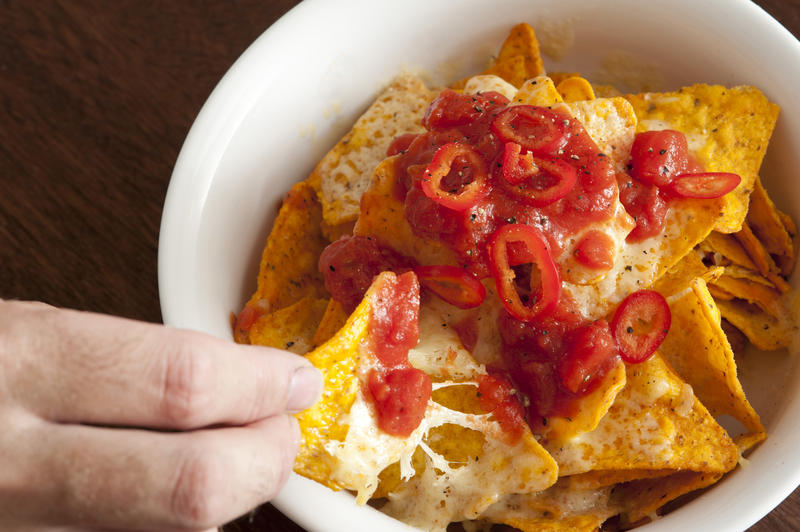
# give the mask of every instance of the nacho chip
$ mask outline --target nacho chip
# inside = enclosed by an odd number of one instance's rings
[[[435,93],[431,92],[420,79],[409,75],[403,75],[396,78],[357,121],[352,128],[320,162],[312,173],[312,178],[320,180],[320,198],[325,222],[332,228],[354,221],[358,217],[360,197],[368,185],[375,167],[385,158],[387,149],[392,140],[400,134],[422,132],[421,120]]]
[[[666,129],[675,129],[686,134],[690,150],[709,172],[732,172],[741,176],[742,182],[733,192],[725,196],[723,214],[716,223],[715,230],[726,233],[732,233],[741,229],[748,209],[748,197],[752,190],[779,111],[778,105],[773,104],[756,88],[743,86],[731,88],[698,84],[668,93],[650,93],[626,96],[635,107],[639,122],[640,131]]]
[[[382,509],[386,512],[428,529],[444,528],[449,522],[473,518],[509,490],[529,492],[542,490],[554,483],[557,475],[556,464],[526,429],[519,440],[512,442],[491,414],[468,414],[430,400],[423,420],[407,439],[390,435],[378,429],[374,408],[359,386],[359,375],[366,375],[378,362],[365,347],[371,311],[381,283],[392,282],[394,274],[386,272],[377,277],[361,303],[336,335],[309,355],[309,359],[323,371],[326,386],[322,400],[309,410],[298,415],[304,441],[295,466],[296,471],[334,488],[347,488],[358,492],[358,502],[363,504],[377,489],[380,474],[390,465],[399,462],[401,483],[392,490],[389,502]],[[409,352],[409,363],[431,375],[436,389],[453,386],[474,398],[475,377],[487,374],[460,346],[454,331],[441,328],[441,318],[434,313],[425,312],[420,315],[421,342]],[[412,458],[418,447],[424,451],[426,466],[420,474],[413,466]],[[480,436],[452,441],[448,434],[465,434],[465,429]],[[450,461],[462,462],[467,453],[471,459],[465,464]],[[458,425],[456,429],[448,429],[447,425]]]
[[[598,488],[577,488],[567,477],[561,479],[553,486],[542,492],[529,494],[512,494],[505,497],[486,510],[480,518],[493,523],[501,523],[525,531],[537,532],[541,530],[557,532],[577,530],[586,531],[594,531],[609,517],[619,512],[620,508],[612,500],[612,491],[610,486]]]
[[[318,346],[328,341],[339,330],[345,325],[348,315],[337,301],[330,299],[328,304],[316,330],[313,337],[313,345]]]
[[[675,469],[717,473],[727,472],[735,466],[738,460],[738,450],[723,428],[715,421],[694,394],[691,387],[680,379],[656,353],[647,362],[627,367],[627,383],[608,412],[595,429],[572,440],[555,445],[545,443],[545,447],[558,462],[560,476],[572,475],[595,470],[652,470]]]
[[[740,231],[735,234],[735,236],[747,253],[755,265],[757,270],[765,277],[782,293],[789,291],[790,287],[786,281],[779,274],[780,270],[775,263],[762,244],[752,231],[748,223],[744,223]]]
[[[668,502],[673,500],[682,495],[709,486],[716,482],[723,476],[719,473],[709,473],[690,471],[680,471],[668,476],[659,478],[637,480],[620,485],[614,491],[614,499],[620,502],[625,508],[622,514],[622,524],[628,526],[640,523],[641,521],[654,515],[658,509]]]
[[[740,299],[735,299],[730,301],[718,300],[717,302],[721,315],[744,334],[752,344],[759,348],[766,351],[779,349],[788,346],[792,335],[797,329],[797,324],[784,323],[764,312],[758,307]]]
[[[575,102],[595,99],[595,95],[592,86],[586,79],[579,77],[570,77],[557,84],[557,89],[565,102]]]
[[[496,60],[497,64],[512,60],[515,56],[520,56],[524,59],[525,69],[524,79],[529,79],[544,74],[544,68],[540,52],[538,39],[532,27],[526,23],[520,23],[512,28],[508,36],[502,45]]]
[[[274,223],[262,255],[256,290],[248,304],[258,304],[266,313],[289,306],[305,297],[316,298],[327,297],[323,278],[317,267],[318,257],[328,242],[322,234],[320,227],[321,219],[321,208],[314,189],[309,183],[304,181],[293,186],[284,202]]]
[[[753,270],[757,268],[745,250],[738,241],[735,235],[712,231],[703,242],[698,245],[698,249],[704,253],[714,255],[710,258],[713,264],[720,266],[727,266],[729,263]]]
[[[302,355],[310,351],[314,346],[314,334],[329,302],[325,299],[317,299],[310,297],[306,297],[291,305],[262,316],[253,324],[249,331],[249,343],[253,345],[269,346],[290,351]]]
[[[794,246],[791,237],[780,216],[780,212],[770,198],[761,183],[760,179],[757,179],[750,200],[750,205],[747,217],[748,224],[765,249],[779,266],[779,273],[787,277],[791,273],[795,258]]]
[[[719,310],[702,277],[691,281],[691,290],[676,299],[671,300],[672,323],[670,330],[660,348],[661,354],[680,376],[691,386],[698,398],[714,417],[728,414],[740,421],[750,432],[764,432],[759,416],[747,400],[738,378],[733,352],[721,327]]]
[[[667,271],[655,284],[652,288],[668,299],[672,296],[676,296],[689,289],[690,285],[695,278],[701,277],[708,281],[716,278],[723,273],[724,269],[719,267],[710,267],[705,265],[698,254],[694,252],[689,252],[674,266]]]
[[[528,60],[522,55],[515,55],[501,61],[497,61],[482,74],[493,75],[499,77],[512,86],[518,88],[528,79],[534,76],[529,76],[528,67]],[[466,87],[464,92],[470,92]]]
[[[512,104],[517,104],[539,106],[548,106],[563,102],[563,101],[552,80],[546,76],[541,75],[527,80],[519,89],[519,90],[512,99]]]
[[[464,86],[464,92],[470,94],[491,91],[495,91],[511,100],[517,92],[517,88],[496,75],[479,75],[469,78]]]
[[[618,394],[624,387],[626,383],[625,363],[621,362],[604,377],[603,381],[597,388],[587,395],[581,398],[580,411],[572,417],[552,417],[547,419],[547,424],[541,429],[543,440],[553,444],[571,439],[590,431],[594,430],[608,411]]]
[[[734,276],[726,272],[714,281],[714,285],[737,298],[742,299],[758,306],[761,310],[774,317],[779,318],[785,311],[781,302],[780,293],[769,284],[741,277]]]

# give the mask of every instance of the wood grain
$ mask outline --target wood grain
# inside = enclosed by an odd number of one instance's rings
[[[0,0],[0,177],[0,297],[46,301],[55,305],[108,313],[154,322],[161,322],[157,288],[157,243],[162,205],[173,165],[192,121],[218,80],[252,41],[297,2],[290,0],[63,0]],[[758,532],[800,529],[800,490],[751,529]],[[231,530],[297,531],[302,530],[268,504],[251,517],[240,519]],[[760,4],[796,35],[800,35],[800,0],[759,0]]]

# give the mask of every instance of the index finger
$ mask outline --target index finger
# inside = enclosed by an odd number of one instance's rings
[[[5,319],[0,327],[0,357],[0,362],[8,377],[7,386],[26,408],[52,421],[176,429],[186,430],[218,424],[246,424],[278,414],[296,412],[308,407],[319,397],[322,384],[320,373],[303,357],[277,349],[239,345],[204,334],[91,313],[63,310],[15,302],[0,302]]]

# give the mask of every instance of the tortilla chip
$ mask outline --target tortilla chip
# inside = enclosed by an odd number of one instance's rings
[[[570,488],[581,490],[589,490],[602,488],[613,485],[639,479],[663,477],[675,471],[670,469],[657,470],[634,470],[621,471],[611,470],[602,470],[590,471],[585,473],[564,477],[560,480],[568,481]]]
[[[780,212],[769,197],[760,180],[757,178],[750,200],[750,205],[747,217],[748,224],[767,252],[772,255],[776,263],[780,265],[779,270],[782,275],[787,276],[791,273],[794,264],[795,256],[794,246],[791,237],[780,216]]]
[[[686,134],[690,150],[708,172],[732,172],[741,176],[742,182],[735,190],[724,197],[724,210],[714,229],[730,234],[741,229],[748,209],[748,198],[752,190],[780,108],[771,102],[756,88],[745,86],[731,88],[698,84],[668,93],[650,93],[626,96],[635,107],[639,122],[640,131],[667,129],[675,129]]]
[[[420,79],[409,75],[403,75],[396,78],[356,122],[351,129],[323,158],[312,173],[312,178],[320,180],[320,196],[325,223],[332,228],[354,220],[358,217],[360,197],[368,185],[374,169],[386,156],[386,151],[393,139],[400,134],[423,132],[421,122],[428,105],[435,95]]]
[[[743,455],[759,443],[765,440],[767,436],[766,432],[753,432],[751,433],[747,433],[737,436],[734,440],[738,448],[741,455]]]
[[[322,318],[329,300],[306,297],[289,306],[261,316],[252,326],[249,331],[249,343],[253,345],[260,345],[273,347],[290,351],[302,355],[310,351],[314,346],[314,334]]]
[[[345,325],[348,315],[337,301],[330,299],[313,337],[313,345],[318,346],[328,341],[338,331]]]
[[[517,88],[496,75],[488,75],[480,75],[469,78],[463,88],[463,93],[478,93],[492,91],[498,92],[510,100],[517,92]]]
[[[511,85],[517,88],[521,87],[524,82],[532,76],[528,76],[528,60],[522,55],[515,55],[501,61],[499,60],[486,70],[482,74],[498,76]]]
[[[401,483],[392,490],[389,502],[381,510],[427,529],[444,528],[449,522],[473,518],[509,490],[528,492],[543,490],[553,484],[557,477],[557,465],[526,429],[517,441],[509,441],[507,434],[491,414],[471,414],[453,410],[430,400],[423,420],[408,438],[389,435],[378,428],[374,408],[359,384],[359,375],[365,375],[379,364],[366,346],[372,310],[383,283],[396,282],[394,273],[384,272],[377,277],[362,301],[343,327],[327,342],[307,356],[322,371],[325,381],[324,397],[314,407],[298,415],[303,441],[295,467],[296,471],[333,488],[346,488],[358,492],[357,502],[363,504],[375,493],[381,473],[398,461]],[[485,368],[475,363],[459,343],[455,332],[441,327],[441,318],[435,312],[420,311],[420,343],[409,351],[409,363],[431,376],[436,388],[454,387],[474,399],[477,376],[486,374]],[[425,453],[425,468],[419,474],[411,461],[419,446]],[[463,465],[465,455],[471,458]]]
[[[547,424],[541,429],[543,440],[552,444],[568,440],[595,429],[600,421],[606,414],[620,391],[624,388],[626,381],[625,364],[621,362],[607,374],[598,388],[582,398],[580,408],[577,414],[570,418],[560,417],[552,417],[547,419]]]
[[[739,242],[735,235],[712,231],[703,242],[699,243],[699,250],[707,254],[718,254],[718,256],[711,257],[712,263],[719,266],[726,266],[730,263],[752,270],[757,268],[745,250]]]
[[[546,76],[550,77],[554,84],[557,85],[567,79],[577,77],[581,77],[581,74],[577,72],[563,72],[557,71],[559,72],[548,72]]]
[[[333,489],[341,489],[343,486],[333,478],[332,472],[337,468],[338,460],[328,450],[330,443],[336,441],[344,441],[348,432],[348,425],[338,421],[351,410],[359,390],[359,383],[356,371],[361,343],[366,340],[371,311],[369,302],[366,298],[359,305],[336,335],[307,355],[308,360],[321,371],[324,379],[324,391],[321,399],[313,406],[297,415],[301,433],[301,443],[294,466],[294,471]]]
[[[595,95],[592,86],[586,79],[579,77],[570,77],[557,84],[557,89],[565,102],[575,102],[595,99]]]
[[[717,473],[727,472],[735,466],[738,460],[738,450],[723,428],[718,425],[692,391],[692,387],[683,382],[656,353],[647,362],[627,367],[627,384],[596,429],[570,441],[554,445],[545,444],[546,448],[557,461],[560,475],[572,475],[595,470],[652,470],[677,469]]]
[[[740,231],[735,234],[735,236],[756,266],[756,270],[769,280],[782,293],[789,291],[790,287],[786,281],[779,274],[780,270],[775,263],[762,244],[752,231],[748,223],[744,223]]]
[[[519,90],[512,99],[513,104],[540,106],[548,106],[563,102],[563,101],[552,80],[546,76],[541,75],[527,80],[519,89]]]
[[[626,508],[622,514],[622,525],[627,526],[637,524],[641,521],[656,514],[656,511],[668,502],[673,500],[682,495],[711,485],[716,482],[723,476],[719,473],[709,473],[689,471],[681,471],[665,477],[637,480],[623,484],[615,488],[613,498]]]
[[[721,315],[744,334],[752,344],[759,348],[766,351],[779,349],[788,346],[792,335],[797,329],[797,324],[784,324],[774,317],[767,314],[758,307],[740,299],[729,300],[731,301],[719,300],[717,302]]]
[[[672,320],[670,330],[659,349],[663,357],[692,388],[695,394],[714,417],[728,414],[740,421],[750,432],[764,432],[759,416],[747,400],[738,378],[733,352],[721,327],[719,310],[703,279],[699,278],[692,281],[691,290],[670,301]]]
[[[750,303],[757,305],[761,310],[774,317],[779,318],[786,311],[781,303],[780,293],[769,285],[744,278],[731,275],[726,273],[714,281],[714,285],[737,298],[746,300]]]
[[[496,63],[502,63],[510,60],[516,56],[520,56],[524,58],[525,68],[525,74],[524,79],[529,79],[544,74],[544,68],[540,52],[538,40],[532,27],[526,23],[520,23],[512,28],[508,36],[502,45],[497,58]]]
[[[490,507],[481,515],[481,519],[493,523],[501,523],[526,531],[567,531],[576,530],[595,531],[609,517],[619,512],[620,508],[612,500],[612,487],[593,488],[587,489],[579,488],[566,477],[561,479],[553,486],[542,492],[527,494],[514,494],[508,495]]]
[[[318,257],[328,243],[320,230],[321,216],[321,207],[314,189],[309,183],[304,181],[293,186],[283,204],[275,221],[263,252],[259,272],[256,291],[250,299],[249,305],[257,304],[266,312],[290,306],[304,297],[317,298],[327,297],[323,278],[317,267]]]
[[[689,252],[674,266],[667,271],[652,287],[666,298],[680,294],[689,289],[690,285],[695,278],[702,277],[707,281],[716,278],[723,273],[724,269],[719,267],[710,267],[705,265],[698,254],[694,252]]]

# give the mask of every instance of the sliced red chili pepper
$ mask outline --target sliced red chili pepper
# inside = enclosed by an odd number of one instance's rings
[[[522,146],[514,142],[507,142],[505,146],[503,160],[503,176],[506,182],[511,186],[507,188],[525,204],[537,207],[545,206],[553,203],[566,196],[574,186],[577,180],[577,172],[574,167],[559,159],[536,157],[530,152],[521,155]]]
[[[500,112],[491,123],[491,130],[502,142],[515,142],[527,150],[536,154],[551,154],[565,145],[567,139],[567,131],[568,123],[565,118],[546,108],[527,105],[510,106]]]
[[[628,363],[639,363],[648,359],[661,344],[669,330],[671,322],[671,315],[669,307],[665,299],[660,293],[650,290],[641,290],[631,294],[625,298],[617,309],[611,323],[611,330],[617,343],[621,357]]]
[[[659,130],[639,133],[635,136],[631,151],[631,175],[642,182],[662,187],[670,184],[676,175],[687,171],[689,160],[687,140],[683,133],[672,130]]]
[[[669,192],[680,197],[693,198],[710,199],[722,197],[735,189],[741,183],[741,178],[738,174],[717,172],[705,172],[701,173],[689,173],[677,175],[668,188]]]
[[[445,301],[461,309],[473,308],[479,306],[485,298],[486,293],[484,285],[473,275],[465,270],[456,266],[446,265],[433,265],[431,266],[421,266],[414,269],[420,283]]]
[[[427,197],[445,207],[457,211],[463,211],[474,205],[488,192],[487,181],[487,170],[483,159],[468,145],[457,143],[447,143],[439,148],[423,174],[420,183],[421,188]]]
[[[491,273],[494,278],[498,293],[505,308],[512,316],[523,321],[529,321],[552,312],[559,300],[561,288],[561,282],[559,270],[552,256],[548,242],[542,233],[533,227],[520,224],[507,224],[497,230],[487,244],[487,251]],[[509,248],[516,244],[525,246],[532,259],[531,263],[538,271],[538,275],[531,274],[529,299],[535,300],[528,304],[524,302],[517,289],[515,282],[516,274],[511,265]]]

